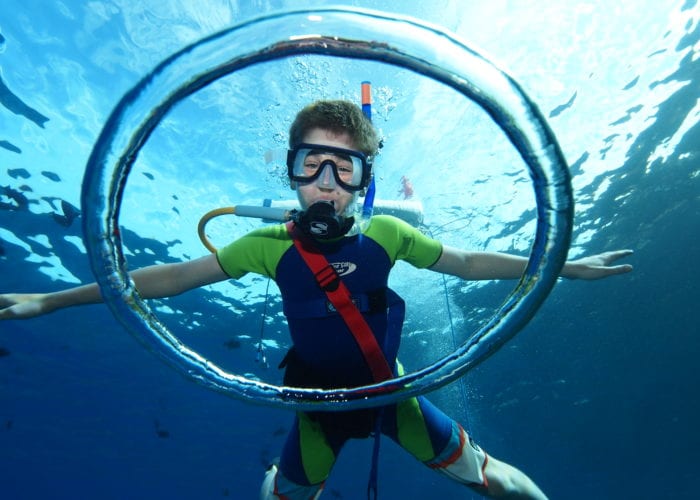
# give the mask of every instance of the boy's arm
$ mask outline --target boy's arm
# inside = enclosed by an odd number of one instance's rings
[[[209,255],[199,259],[179,263],[155,265],[136,270],[130,274],[141,296],[147,299],[174,296],[191,289],[227,279],[228,277],[221,268],[215,256]],[[0,294],[0,319],[25,319],[48,313],[61,308],[103,302],[98,284],[93,283],[56,292],[41,294]]]
[[[445,246],[439,259],[430,269],[434,271],[452,275],[468,280],[482,280],[515,279],[520,278],[524,271],[528,260],[527,258],[503,253],[491,252],[468,252],[452,247]],[[610,265],[614,262],[633,253],[630,249],[603,253],[566,262],[561,272],[562,277],[574,279],[585,279],[592,280],[629,272],[633,269],[629,264],[617,265]]]

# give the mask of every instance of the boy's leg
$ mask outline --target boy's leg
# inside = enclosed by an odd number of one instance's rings
[[[463,428],[423,397],[417,397],[400,402],[386,410],[389,416],[382,430],[421,462],[463,484],[487,486],[487,481],[484,472],[488,459],[486,454],[468,435]],[[393,413],[393,418],[389,417]]]
[[[274,464],[269,467],[265,475],[260,494],[260,500],[303,500],[316,499],[322,490],[325,482],[335,462],[336,456],[341,446],[331,446],[320,424],[299,411],[285,443],[279,465]]]
[[[523,473],[517,469],[486,454],[471,438],[459,424],[455,422],[423,397],[418,397],[401,402],[396,405],[395,429],[388,429],[387,433],[409,452],[428,466],[488,497],[504,498],[547,499],[541,490]]]
[[[267,470],[262,485],[259,498],[262,500],[285,500],[289,499],[312,500],[318,500],[325,484],[305,486],[295,484],[285,478],[279,471],[279,467],[275,464],[271,464]]]
[[[490,456],[485,469],[485,473],[488,483],[488,487],[471,486],[478,494],[494,498],[546,500],[546,496],[540,489],[528,476],[518,469],[504,462],[498,460]]]

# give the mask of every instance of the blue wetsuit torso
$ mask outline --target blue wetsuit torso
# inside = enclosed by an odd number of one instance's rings
[[[255,231],[218,252],[219,260],[224,270],[235,279],[248,272],[257,272],[274,278],[282,294],[284,312],[288,322],[293,345],[295,361],[301,363],[308,374],[307,380],[295,380],[305,386],[327,387],[358,386],[373,382],[369,368],[360,349],[341,316],[333,311],[324,292],[320,288],[313,274],[293,244],[284,226],[272,226]],[[329,242],[318,243],[317,247],[336,270],[350,292],[372,330],[390,366],[394,365],[399,345],[402,315],[388,315],[388,306],[401,307],[396,296],[387,290],[389,272],[398,259],[406,260],[419,267],[427,267],[436,261],[441,251],[441,245],[398,219],[384,216],[372,219],[365,233]],[[391,317],[395,324],[388,325]]]
[[[282,293],[284,308],[294,346],[295,362],[301,363],[305,373],[296,372],[303,377],[288,381],[293,385],[324,387],[349,387],[369,384],[373,382],[368,364],[352,333],[341,316],[335,311],[297,250],[286,252],[280,261],[276,280]],[[392,263],[385,250],[374,240],[359,234],[333,243],[325,243],[320,246],[326,259],[336,270],[345,285],[352,292],[353,300],[370,327],[390,366],[394,364],[399,345],[400,331],[403,321],[403,302],[386,288]],[[390,306],[393,314],[388,314]]]

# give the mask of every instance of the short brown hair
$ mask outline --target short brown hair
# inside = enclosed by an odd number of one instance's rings
[[[349,134],[358,150],[369,156],[375,156],[379,148],[379,142],[378,135],[371,122],[363,113],[360,107],[350,101],[342,100],[320,100],[304,107],[297,115],[290,128],[289,147],[293,148],[303,142],[303,138],[311,129],[318,128],[329,130],[335,133],[345,132]]]

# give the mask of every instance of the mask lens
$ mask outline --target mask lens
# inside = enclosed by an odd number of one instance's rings
[[[359,152],[331,147],[302,144],[290,152],[288,159],[290,178],[295,181],[302,182],[310,182],[325,174],[326,167],[331,167],[334,178],[343,187],[350,190],[361,190],[367,164],[364,155]]]

